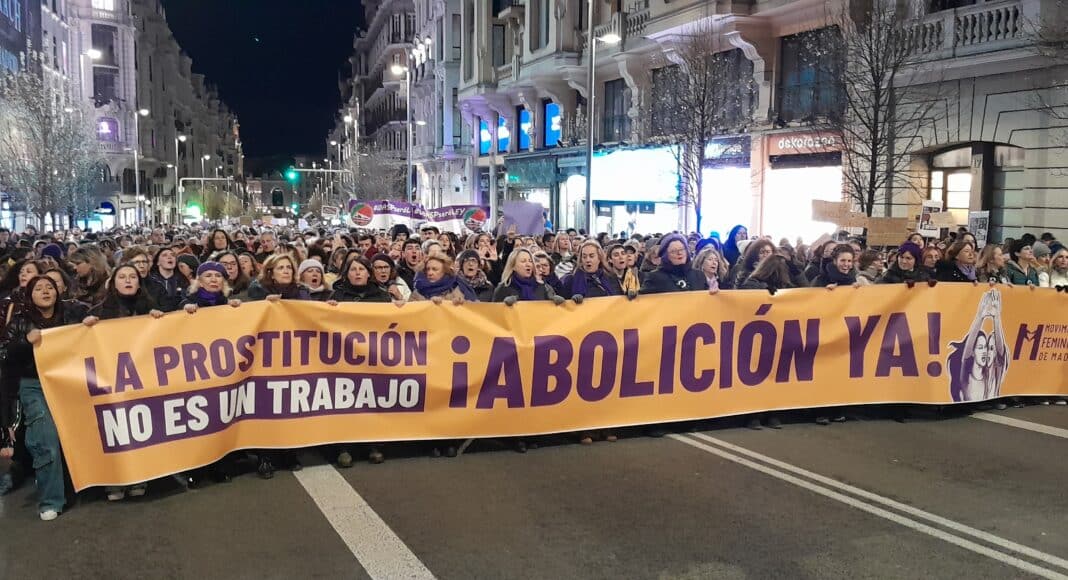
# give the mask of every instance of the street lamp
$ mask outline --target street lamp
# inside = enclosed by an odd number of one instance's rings
[[[411,71],[410,67],[397,64],[391,66],[391,72],[395,75],[404,74],[406,90],[406,135],[407,157],[406,185],[407,189],[406,194],[406,199],[411,204],[413,200],[412,165],[412,129],[411,106]],[[410,63],[410,54],[406,53],[406,57]]]
[[[134,157],[135,183],[135,194],[137,202],[138,220],[139,224],[145,221],[143,198],[142,198],[140,190],[139,159],[140,155],[139,130],[139,117],[148,117],[151,112],[147,109],[142,108],[135,111],[133,116],[134,122],[134,145],[133,149]]]
[[[205,163],[206,161],[211,159],[211,155],[210,154],[206,154],[202,156],[201,161],[202,169],[201,178],[206,177],[206,172]]]
[[[590,1],[588,5],[587,49],[589,53],[587,91],[588,95],[587,104],[587,134],[586,163],[587,171],[585,189],[585,215],[587,235],[593,236],[592,165],[593,150],[594,144],[595,95],[596,91],[595,82],[596,50],[598,41],[610,46],[619,43],[622,39],[618,34],[610,33],[600,37],[594,37],[594,2]]]
[[[188,136],[181,134],[176,134],[175,141],[175,160],[174,167],[175,171],[176,201],[176,207],[179,223],[183,223],[182,214],[183,210],[182,199],[182,192],[180,188],[179,165],[179,142],[184,143],[186,142]]]

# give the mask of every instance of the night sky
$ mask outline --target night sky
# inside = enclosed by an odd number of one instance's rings
[[[239,117],[248,173],[281,168],[290,156],[307,153],[325,153],[325,141],[340,103],[338,76],[352,52],[352,38],[361,23],[362,9],[358,0],[163,0],[168,20],[178,42],[193,61],[193,71],[204,75],[218,88],[222,98]]]

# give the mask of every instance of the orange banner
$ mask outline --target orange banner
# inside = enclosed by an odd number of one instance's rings
[[[330,443],[528,435],[727,416],[760,411],[877,403],[954,403],[1017,395],[1068,395],[1068,295],[1051,290],[942,284],[935,288],[896,286],[787,290],[772,296],[759,290],[593,299],[559,306],[549,303],[438,305],[424,301],[403,306],[298,302],[258,303],[169,314],[158,320],[144,317],[48,330],[36,354],[40,373],[76,488],[130,484],[206,465],[237,449],[296,448]]]

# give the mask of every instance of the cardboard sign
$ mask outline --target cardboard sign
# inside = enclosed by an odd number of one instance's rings
[[[867,241],[870,246],[897,246],[905,241],[909,233],[909,225],[912,221],[908,218],[873,218],[868,219],[867,234]]]
[[[968,230],[975,236],[978,248],[982,248],[988,243],[989,229],[989,211],[979,211],[977,212],[969,212]]]
[[[869,219],[866,215],[851,211],[851,205],[849,201],[834,202],[819,200],[812,200],[812,220],[833,223],[838,226],[844,228],[861,228],[866,227]]]

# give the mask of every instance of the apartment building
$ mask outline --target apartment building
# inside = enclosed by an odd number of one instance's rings
[[[25,52],[28,45],[39,46],[40,32],[40,12],[37,8],[34,0],[0,0],[0,72],[19,70],[21,54]]]
[[[657,99],[679,65],[679,40],[699,22],[711,29],[717,57],[738,62],[733,69],[753,81],[752,103],[737,131],[711,140],[706,148],[703,234],[744,223],[753,232],[811,239],[828,226],[811,220],[812,199],[843,199],[841,144],[812,130],[811,121],[835,105],[823,71],[831,52],[820,50],[816,35],[829,26],[841,3],[822,0],[705,1],[631,0],[594,3],[594,37],[619,40],[613,44],[596,42],[596,83],[588,88],[587,3],[582,0],[462,0],[461,5],[461,62],[458,94],[464,141],[471,149],[467,183],[469,199],[497,207],[509,198],[542,202],[557,227],[584,227],[586,103],[591,89],[595,95],[593,187],[595,231],[626,231],[639,222],[642,230],[671,230],[692,224],[692,207],[679,208],[679,175],[670,148],[658,145],[658,125],[668,104]],[[907,217],[919,196],[937,200],[961,222],[970,211],[989,210],[993,240],[1037,230],[1068,236],[1068,136],[1050,111],[1068,105],[1065,66],[1043,57],[1035,48],[1035,31],[1068,29],[1062,4],[1054,0],[935,0],[916,33],[926,40],[917,47],[938,77],[941,103],[911,150],[907,187],[897,187],[875,214]],[[910,82],[931,83],[934,79],[916,74]]]

